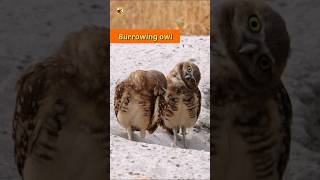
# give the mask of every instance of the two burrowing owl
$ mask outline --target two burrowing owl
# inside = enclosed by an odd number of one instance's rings
[[[15,157],[18,169],[24,180],[59,180],[81,179],[86,180],[90,179],[103,180],[108,179],[106,146],[108,113],[107,112],[109,102],[106,101],[108,94],[106,90],[108,83],[108,77],[107,60],[109,52],[109,45],[106,40],[109,36],[107,29],[102,27],[88,26],[78,32],[72,33],[66,38],[62,47],[53,55],[45,60],[33,66],[18,80],[16,105],[13,123],[13,136],[15,147]]]
[[[183,139],[183,143],[186,148],[185,134],[186,136],[186,128],[192,128],[199,116],[201,107],[201,94],[198,85],[201,78],[201,74],[198,66],[190,61],[186,61],[177,64],[171,71],[167,77],[167,90],[164,101],[161,101],[165,103],[162,109],[159,109],[160,114],[158,122],[165,128],[172,132],[174,136],[173,142],[172,146],[176,146],[177,142],[177,134],[181,128]]]
[[[166,78],[161,72],[153,70],[148,71],[138,70],[131,73],[128,78],[121,82],[117,84],[115,89],[114,106],[115,113],[118,121],[127,131],[128,135],[128,139],[133,140],[133,131],[140,131],[141,137],[144,137],[147,129],[151,134],[155,131],[158,125],[156,119],[151,117],[155,116],[154,115],[154,110],[158,108],[155,105],[158,97],[164,96],[167,86]]]
[[[290,144],[290,127],[292,115],[291,104],[289,97],[281,81],[281,77],[289,55],[290,43],[289,36],[283,19],[263,1],[243,0],[234,0],[232,1],[224,1],[213,9],[212,28],[211,55],[213,90],[212,108],[213,112],[213,138],[212,147],[214,152],[213,161],[213,179],[233,180],[235,179],[248,180],[267,179],[278,180],[282,178],[289,158]]]

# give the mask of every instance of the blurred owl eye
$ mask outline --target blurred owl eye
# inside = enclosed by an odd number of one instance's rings
[[[191,67],[188,67],[187,71],[189,72],[193,72],[192,71]]]
[[[272,65],[272,64],[269,58],[268,58],[264,56],[263,55],[260,59],[259,57],[258,64],[259,68],[263,71],[267,71],[271,69]]]
[[[261,28],[261,25],[259,19],[256,15],[253,15],[249,17],[248,24],[249,28],[252,32],[256,33],[260,32]]]

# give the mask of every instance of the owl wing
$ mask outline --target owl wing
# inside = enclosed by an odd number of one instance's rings
[[[51,160],[53,158],[43,152],[34,152],[35,148],[38,144],[47,149],[54,150],[54,149],[47,140],[39,142],[40,132],[56,139],[58,138],[58,133],[62,128],[63,121],[66,114],[66,105],[61,92],[66,92],[62,90],[56,88],[61,87],[62,83],[67,84],[65,80],[72,76],[65,78],[69,71],[65,71],[71,67],[67,64],[59,64],[50,60],[62,60],[61,58],[51,57],[47,61],[35,65],[29,68],[29,69],[19,80],[17,84],[17,95],[16,104],[13,121],[13,132],[12,136],[14,141],[14,145],[15,159],[19,173],[22,174],[26,159],[32,153],[40,159],[45,160]]]
[[[40,128],[42,122],[36,118],[39,112],[41,101],[46,95],[47,90],[46,83],[47,80],[46,75],[46,66],[42,64],[38,64],[38,65],[31,67],[27,73],[23,75],[20,79],[17,84],[17,96],[15,109],[13,121],[13,134],[15,158],[19,173],[21,174],[25,163],[26,158],[30,151],[39,132]]]
[[[196,93],[196,94],[198,101],[197,117],[198,119],[200,114],[201,108],[201,93],[199,89],[200,88],[197,88]]]
[[[167,102],[163,96],[158,96],[156,101],[154,114],[152,118],[152,122],[156,122],[156,124],[160,126],[168,132],[169,134],[173,135],[173,130],[165,125],[164,120],[166,111],[168,110],[169,106],[169,102]],[[179,132],[179,129],[178,130]]]
[[[279,109],[281,116],[282,114],[281,121],[282,119],[281,128],[281,134],[283,138],[282,141],[281,148],[280,157],[277,169],[279,173],[281,180],[287,166],[288,160],[289,162],[290,148],[291,134],[292,114],[292,106],[290,98],[283,84],[281,84],[281,86],[278,91],[276,97],[276,99],[279,105]]]
[[[157,96],[155,102],[153,110],[151,111],[152,115],[150,127],[149,126],[148,131],[151,135],[158,127],[158,125],[162,123],[162,118],[164,114],[165,106],[165,98],[162,96]]]
[[[122,97],[125,90],[125,83],[123,82],[121,82],[117,84],[115,88],[114,104],[114,109],[116,117],[120,109]]]

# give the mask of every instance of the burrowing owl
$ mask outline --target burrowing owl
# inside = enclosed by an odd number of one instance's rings
[[[286,65],[290,49],[290,42],[288,33],[283,18],[262,1],[236,0],[232,1],[224,1],[213,9],[211,50],[213,92],[213,143],[213,179],[234,180],[234,179],[247,180],[267,179],[278,180],[282,178],[289,158],[290,144],[290,129],[292,114],[290,99],[281,81],[281,76]]]
[[[16,106],[13,123],[13,137],[15,144],[15,157],[18,169],[21,175],[24,180],[41,180],[46,179],[50,180],[91,179],[97,179],[104,180],[108,178],[107,169],[106,138],[108,113],[107,112],[108,105],[107,98],[108,75],[107,62],[109,51],[109,44],[106,42],[109,35],[106,28],[93,26],[86,26],[81,31],[70,34],[66,39],[62,47],[54,54],[44,61],[32,66],[19,80],[17,86],[17,93]]]
[[[153,70],[148,71],[138,70],[131,73],[127,79],[117,84],[115,90],[114,104],[114,108],[117,119],[121,126],[127,129],[128,139],[133,140],[133,131],[140,131],[141,138],[145,138],[146,129],[149,133],[153,133],[157,127],[157,120],[152,121],[154,115],[155,105],[156,101],[159,96],[164,96],[166,90],[167,84],[165,76],[161,72]]]
[[[167,82],[168,86],[165,98],[165,105],[162,111],[160,118],[160,124],[165,128],[171,130],[174,136],[173,142],[172,146],[176,146],[177,140],[177,134],[181,128],[183,138],[183,143],[185,148],[186,146],[185,138],[186,132],[186,128],[192,128],[199,116],[201,107],[201,94],[198,86],[201,76],[198,66],[193,63],[189,61],[185,61],[177,64],[171,71],[167,77]]]

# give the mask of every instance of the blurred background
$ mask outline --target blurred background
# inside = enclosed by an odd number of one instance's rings
[[[33,63],[41,61],[46,57],[53,53],[55,49],[59,47],[65,35],[80,28],[84,25],[89,24],[105,25],[109,20],[106,16],[108,9],[106,5],[108,1],[102,0],[48,0],[44,1],[40,0],[0,0],[0,116],[0,180],[15,180],[19,179],[13,156],[13,144],[11,136],[11,126],[15,100],[15,84],[17,79],[26,67]],[[286,21],[291,38],[292,49],[283,80],[292,99],[294,115],[292,130],[292,151],[287,173],[287,180],[320,180],[320,174],[320,96],[320,63],[319,59],[320,55],[320,0],[265,0],[283,16]],[[219,0],[192,0],[111,0],[111,28],[180,28],[183,35],[205,35],[197,40],[183,41],[184,47],[190,47],[184,50],[185,54],[189,53],[196,54],[199,47],[203,53],[198,55],[200,59],[206,57],[209,53],[206,36],[209,36],[209,5]],[[136,54],[140,57],[152,58],[157,57],[165,59],[173,56],[183,58],[183,52],[181,56],[176,53],[177,49],[159,46],[164,49],[158,54],[150,50],[150,54]],[[116,11],[118,6],[123,7],[124,13],[120,16]],[[190,48],[196,41],[200,44],[194,48]],[[119,54],[122,47],[117,47]],[[146,52],[142,46],[139,50]],[[125,59],[125,55],[120,58]],[[168,53],[169,48],[172,52]],[[162,23],[153,23],[157,21]],[[173,8],[169,11],[165,10]]]
[[[284,18],[290,36],[291,44],[291,51],[282,80],[289,94],[292,101],[293,111],[293,123],[291,127],[292,133],[290,158],[286,173],[284,180],[320,180],[320,89],[320,22],[320,0],[261,0],[266,2]],[[212,0],[211,5],[218,3],[225,0]]]
[[[110,49],[110,63],[112,68],[110,70],[110,99],[114,99],[114,90],[117,81],[126,79],[130,73],[138,69],[145,70],[156,70],[160,71],[166,75],[173,69],[176,64],[191,59],[199,68],[201,72],[201,79],[198,87],[202,93],[201,106],[201,111],[198,120],[193,128],[188,128],[186,137],[187,149],[184,149],[182,141],[179,134],[177,146],[181,148],[171,148],[173,137],[160,127],[152,134],[147,134],[145,138],[140,138],[137,130],[134,134],[135,141],[127,141],[127,134],[125,129],[120,126],[114,114],[114,108],[113,101],[110,101],[110,118],[111,148],[112,152],[110,161],[111,177],[115,179],[143,179],[127,173],[126,169],[150,177],[145,179],[209,179],[210,175],[210,130],[210,67],[210,0],[111,0],[110,9],[110,29],[177,29],[181,31],[180,43],[172,43],[168,44],[154,43],[145,44],[139,43],[112,43]],[[147,154],[151,151],[139,151],[135,150],[142,145],[151,148],[153,153]],[[127,146],[123,147],[114,143],[120,137],[124,140]],[[177,157],[173,159],[168,159],[170,156]],[[117,12],[123,8],[123,13]],[[189,155],[188,157],[183,154],[185,152]],[[125,163],[132,161],[136,163]],[[187,164],[184,166],[179,166],[183,164]]]
[[[16,92],[15,86],[17,80],[28,66],[37,62],[42,61],[47,57],[54,53],[56,49],[60,47],[66,35],[71,32],[77,31],[85,25],[92,24],[102,26],[106,26],[109,20],[108,15],[108,8],[105,0],[46,0],[31,0],[27,1],[23,0],[0,0],[0,20],[1,24],[0,29],[0,180],[16,180],[21,179],[18,173],[14,159],[12,132],[12,125],[13,113],[15,105]]]
[[[287,89],[292,101],[293,107],[293,117],[290,161],[288,166],[286,180],[320,180],[320,95],[320,63],[319,59],[320,55],[320,22],[320,0],[265,0],[278,12],[282,15],[286,22],[291,40],[291,52],[285,72],[282,79]]]
[[[210,23],[210,0],[111,0],[110,9],[110,25],[112,29],[180,29],[180,33],[183,35],[209,35]],[[119,14],[117,11],[118,8],[123,8],[123,13]]]

